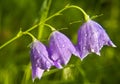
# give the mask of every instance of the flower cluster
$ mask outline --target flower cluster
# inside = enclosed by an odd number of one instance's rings
[[[90,20],[89,20],[83,24],[80,28],[78,32],[78,40],[76,45],[74,46],[68,37],[56,30],[51,33],[49,42],[49,46],[47,47],[43,44],[37,40],[34,41],[31,46],[31,53],[32,71],[32,77],[33,81],[37,76],[40,79],[42,75],[45,70],[48,70],[52,67],[50,66],[54,66],[58,68],[62,68],[62,66],[67,64],[68,63],[70,59],[72,54],[79,57],[81,60],[85,58],[88,54],[93,53],[97,53],[95,54],[100,55],[100,51],[103,46],[106,45],[114,47],[116,47],[112,42],[109,37],[105,31],[99,24],[94,21]]]

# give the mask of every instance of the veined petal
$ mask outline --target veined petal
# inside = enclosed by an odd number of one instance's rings
[[[92,52],[98,54],[96,55],[100,55],[100,51],[103,46],[106,45],[115,47],[115,46],[112,41],[111,41],[109,37],[105,31],[102,27],[103,26],[101,26],[97,23],[94,21],[90,20],[88,21],[81,26],[78,32],[78,42],[76,48],[79,53],[79,57],[82,59],[86,57],[88,54]]]
[[[32,66],[32,79],[34,83],[35,78],[37,78],[41,79],[42,75],[44,71],[45,70],[38,68],[40,67],[35,67],[34,69]]]
[[[32,43],[31,48],[31,54],[30,52],[31,56],[32,69],[32,73],[33,81],[37,76],[40,80],[42,74],[44,71],[45,70],[49,69],[53,64],[52,59],[51,61],[48,55],[47,49],[46,48],[42,43],[37,40],[36,40]]]
[[[61,33],[57,31],[53,31],[55,32],[52,32],[50,39],[49,46],[51,58],[54,62],[56,67],[59,68],[61,68],[62,65],[66,65],[69,61],[72,54],[76,55],[76,50],[72,43],[69,39],[68,37]]]

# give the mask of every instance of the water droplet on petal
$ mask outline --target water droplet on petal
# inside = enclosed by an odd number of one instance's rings
[[[39,59],[37,59],[37,63],[39,63]]]
[[[91,52],[95,52],[94,49],[91,49]]]
[[[66,45],[62,45],[63,49],[65,46]]]
[[[59,36],[57,39],[58,40],[60,40]]]
[[[87,37],[87,34],[85,34],[85,37]]]
[[[48,68],[47,71],[50,71]]]
[[[84,46],[83,49],[84,50],[87,48]]]
[[[100,53],[99,52],[95,53],[100,56]]]

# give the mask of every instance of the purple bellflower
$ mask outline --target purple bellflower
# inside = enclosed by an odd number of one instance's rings
[[[95,54],[100,55],[100,51],[103,46],[106,45],[114,47],[116,47],[110,39],[109,37],[103,28],[99,24],[94,21],[90,20],[89,20],[81,26],[78,32],[78,41],[76,47],[77,51],[79,52],[79,56],[81,59],[85,58],[88,54],[92,52],[93,53],[97,53]]]
[[[49,70],[50,68],[53,64],[53,62],[49,59],[48,54],[48,53],[45,46],[40,42],[37,40],[35,40],[31,45],[31,53],[30,51],[31,56],[32,68],[32,78],[34,82],[34,79],[38,77],[40,79],[44,71],[45,70]]]
[[[50,37],[49,48],[49,52],[51,60],[53,60],[54,64],[57,68],[62,68],[62,65],[66,65],[69,61],[71,57],[72,54],[77,55],[76,52],[76,50],[72,43],[67,36],[66,36],[58,31],[54,30],[56,31],[53,31]]]

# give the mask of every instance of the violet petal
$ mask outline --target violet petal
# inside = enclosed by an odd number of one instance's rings
[[[81,59],[85,58],[88,54],[92,52],[98,54],[96,55],[100,55],[100,51],[103,46],[106,45],[110,46],[115,47],[115,46],[112,41],[111,41],[109,37],[105,31],[102,27],[103,26],[101,26],[97,23],[94,21],[90,20],[88,21],[81,26],[78,32],[78,42],[76,46],[77,51],[79,52],[79,56]]]

